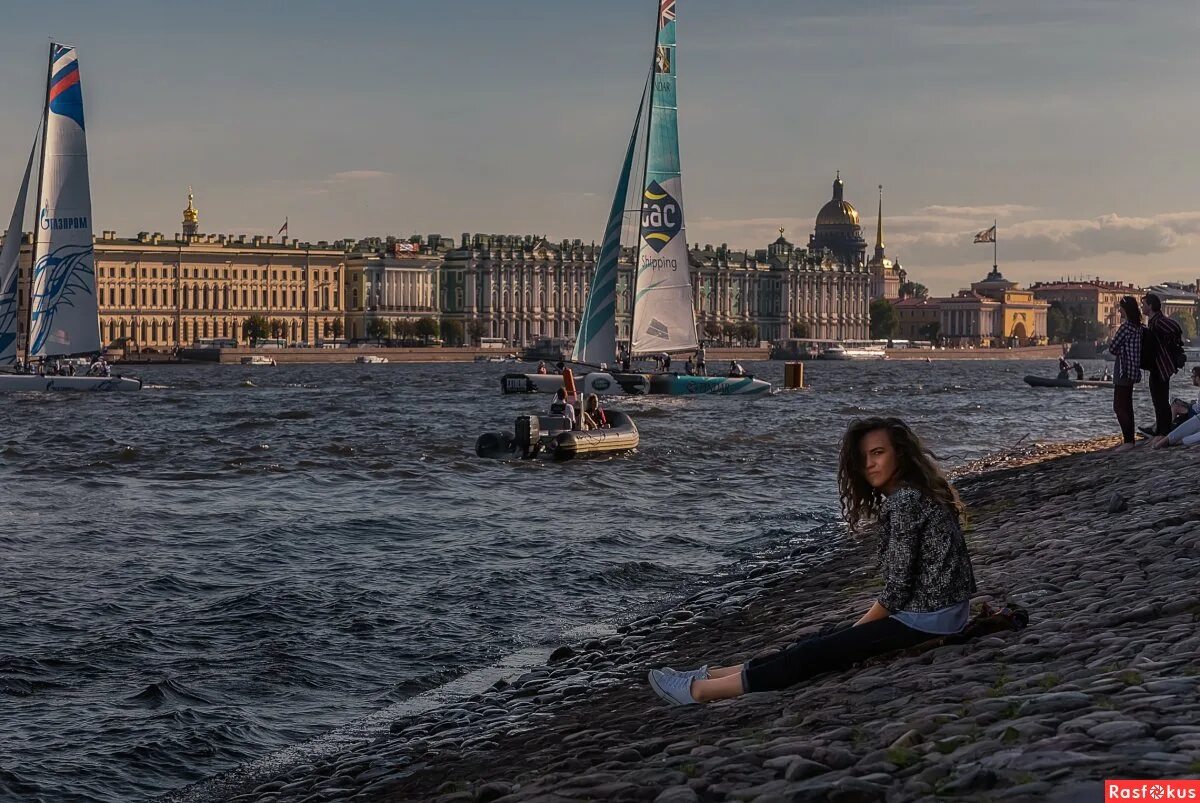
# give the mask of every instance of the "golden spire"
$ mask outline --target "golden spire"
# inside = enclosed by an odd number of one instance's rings
[[[878,222],[877,220],[877,238],[875,246],[877,250],[882,250],[884,247],[882,229],[882,184],[878,185],[879,193]]]
[[[781,226],[778,230],[781,238],[783,237],[785,232],[785,228]]]

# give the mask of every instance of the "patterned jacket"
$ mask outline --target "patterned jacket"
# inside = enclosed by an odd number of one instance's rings
[[[887,498],[882,508],[879,553],[884,589],[877,600],[890,611],[930,612],[951,606],[970,598],[977,589],[967,546],[955,513],[913,488],[902,487]]]
[[[1125,380],[1137,383],[1141,381],[1141,352],[1143,327],[1126,320],[1121,325],[1109,341],[1108,349],[1115,357],[1114,380]]]

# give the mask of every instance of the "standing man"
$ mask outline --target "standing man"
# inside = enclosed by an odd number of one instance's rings
[[[1169,389],[1170,377],[1182,367],[1182,361],[1177,362],[1177,357],[1182,355],[1182,330],[1179,324],[1162,313],[1161,299],[1155,293],[1148,293],[1142,299],[1142,311],[1147,317],[1148,343],[1149,349],[1144,350],[1142,358],[1143,365],[1149,372],[1149,387],[1155,413],[1154,437],[1165,437],[1170,433],[1172,419]]]
[[[704,342],[700,340],[698,350],[696,354],[696,364],[695,362],[696,374],[699,376],[708,376],[706,368],[706,352]]]

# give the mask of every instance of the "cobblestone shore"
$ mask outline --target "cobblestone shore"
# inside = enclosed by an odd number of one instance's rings
[[[791,689],[702,706],[666,707],[647,688],[648,667],[730,663],[785,644],[823,625],[852,619],[867,608],[877,589],[872,546],[851,540],[817,565],[798,570],[790,560],[760,567],[734,582],[706,589],[665,612],[627,623],[614,637],[563,646],[541,666],[462,702],[394,723],[390,734],[227,794],[233,801],[482,801],[548,803],[589,800],[694,803],[701,801],[905,801],[930,797],[979,800],[1102,800],[1101,778],[1200,778],[1200,581],[1200,492],[1194,484],[1197,450],[1069,453],[1091,445],[1024,448],[980,463],[956,481],[971,511],[968,534],[983,602],[1015,601],[1030,611],[1029,627],[827,676]]]

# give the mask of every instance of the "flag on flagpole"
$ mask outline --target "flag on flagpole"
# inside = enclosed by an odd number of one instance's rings
[[[286,235],[288,232],[288,219],[289,218],[285,217],[285,221],[276,234],[280,235]]]
[[[994,225],[986,230],[977,233],[974,238],[974,243],[994,243],[996,240],[996,225]]]

